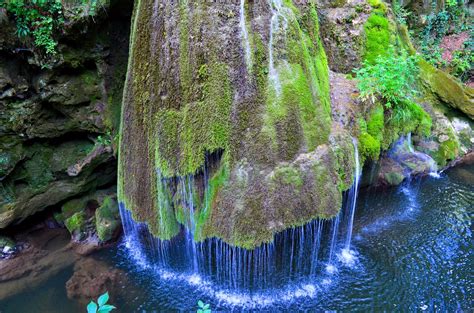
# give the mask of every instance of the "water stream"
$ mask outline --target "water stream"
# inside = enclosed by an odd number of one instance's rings
[[[241,31],[241,35],[244,49],[246,66],[248,71],[250,71],[252,67],[252,62],[251,49],[249,37],[249,33],[247,29],[246,19],[245,14],[245,0],[240,0],[240,9],[239,24]]]
[[[184,248],[177,243],[185,241],[184,235],[171,242],[160,242],[149,236],[144,226],[124,219],[127,234],[122,245],[101,252],[95,257],[128,273],[128,279],[121,292],[113,297],[114,304],[123,312],[147,312],[194,311],[198,299],[210,304],[215,311],[320,311],[325,310],[348,311],[468,311],[472,308],[474,285],[471,274],[473,261],[472,218],[474,214],[474,165],[465,165],[445,171],[438,180],[428,177],[410,180],[398,187],[389,189],[361,189],[357,200],[350,249],[356,253],[354,263],[348,267],[338,256],[346,245],[347,201],[340,222],[334,245],[332,265],[338,270],[331,274],[324,269],[328,263],[333,221],[315,221],[304,227],[291,229],[277,235],[273,244],[251,251],[230,247],[217,240],[210,240],[196,246],[199,258],[198,265],[209,267],[195,273],[185,254],[175,254]],[[0,302],[2,312],[32,312],[39,308],[47,312],[82,312],[65,299],[64,287],[71,274],[70,270],[51,278],[41,286]],[[131,240],[140,233],[142,244]],[[160,265],[157,260],[164,260],[168,266]],[[35,301],[24,301],[27,296]]]

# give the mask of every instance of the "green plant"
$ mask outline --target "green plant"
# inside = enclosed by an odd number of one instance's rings
[[[450,70],[450,73],[462,80],[466,80],[472,63],[472,24],[470,21],[470,15],[464,1],[460,0],[448,0],[441,11],[437,10],[436,2],[433,2],[433,9],[431,14],[426,17],[426,22],[423,28],[415,38],[418,42],[419,50],[425,59],[433,65],[439,68]],[[454,33],[458,33],[464,31],[471,31],[470,39],[462,51],[453,56],[453,60],[449,62],[442,59],[442,51],[440,44],[443,38]]]
[[[360,91],[360,97],[365,100],[372,100],[373,103],[378,98],[384,99],[384,106],[388,109],[399,103],[412,98],[417,92],[413,89],[418,73],[418,68],[416,64],[416,57],[407,55],[404,51],[397,55],[392,51],[385,56],[380,55],[375,59],[375,63],[372,64],[367,61],[364,62],[363,67],[354,71],[358,80],[358,87]]]
[[[398,1],[395,1],[393,4],[393,11],[396,17],[398,23],[402,25],[406,25],[407,23],[407,21],[410,17],[412,13],[404,8]]]
[[[199,310],[198,308],[197,313],[211,313],[210,305],[209,304],[205,304],[203,301],[199,300],[198,303]]]
[[[100,296],[97,300],[97,304],[96,302],[92,301],[87,305],[87,312],[90,313],[107,313],[115,309],[116,309],[116,307],[107,303],[109,299],[109,295],[108,292],[106,292]]]
[[[51,55],[56,54],[56,48],[58,43],[53,34],[60,31],[64,22],[62,11],[62,4],[60,0],[32,0],[28,1],[22,0],[8,0],[0,2],[0,7],[6,9],[7,13],[13,16],[16,23],[16,34],[20,37],[25,37],[32,36],[34,40],[35,45],[43,49],[46,54]]]
[[[108,146],[112,144],[112,140],[113,140],[112,136],[109,131],[104,136],[100,135],[96,138],[96,145],[99,145]]]

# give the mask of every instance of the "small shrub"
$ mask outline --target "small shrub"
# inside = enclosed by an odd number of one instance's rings
[[[209,304],[205,304],[203,301],[199,300],[198,303],[198,307],[199,307],[197,311],[197,313],[211,313],[210,305]]]
[[[10,0],[0,2],[0,7],[6,9],[7,13],[13,16],[16,23],[16,34],[20,37],[32,36],[36,46],[44,50],[47,55],[52,55],[56,54],[57,41],[54,37],[54,32],[59,32],[64,22],[62,11],[62,4],[60,0],[33,0],[29,1],[23,0]]]
[[[116,309],[116,307],[107,303],[109,299],[109,295],[107,291],[106,293],[102,294],[97,300],[97,304],[93,301],[90,302],[87,306],[87,313],[108,313],[115,309]]]
[[[389,109],[393,106],[397,104],[413,97],[417,92],[413,89],[418,73],[418,68],[416,64],[416,57],[412,56],[408,56],[406,52],[396,55],[392,50],[387,56],[380,55],[376,58],[374,63],[367,61],[364,62],[364,66],[360,69],[355,71],[358,82],[358,87],[360,91],[360,97],[366,100],[372,100],[373,103],[378,98],[383,98],[385,107]]]

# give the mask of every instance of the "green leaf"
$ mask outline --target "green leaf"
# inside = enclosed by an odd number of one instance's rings
[[[97,301],[98,301],[98,305],[101,307],[105,304],[106,304],[109,299],[109,295],[108,292],[106,292],[100,296]]]
[[[97,313],[108,313],[114,309],[116,309],[116,307],[112,305],[104,304],[106,305],[101,306],[98,311]]]
[[[206,309],[204,310],[209,309],[210,305],[211,304],[207,304],[203,306],[203,309]]]
[[[97,308],[98,308],[96,303],[93,301],[91,301],[87,306],[87,312],[90,313],[97,313]]]
[[[202,308],[204,307],[204,303],[200,300],[198,301],[198,305],[201,309]]]

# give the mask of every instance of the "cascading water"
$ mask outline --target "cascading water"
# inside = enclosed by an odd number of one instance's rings
[[[155,238],[149,232],[146,224],[135,222],[130,212],[121,205],[120,209],[125,235],[125,244],[131,255],[141,267],[154,269],[158,273],[165,273],[166,277],[174,276],[196,281],[212,281],[214,285],[241,290],[265,290],[267,285],[284,287],[288,283],[316,277],[324,270],[317,265],[322,255],[327,257],[326,273],[336,272],[336,256],[346,264],[352,263],[354,254],[350,249],[350,245],[360,174],[357,145],[354,140],[355,162],[356,166],[354,184],[346,196],[343,210],[331,221],[316,220],[304,226],[290,229],[276,235],[273,242],[265,244],[253,250],[249,250],[231,246],[218,239],[208,239],[198,244],[195,240],[196,225],[194,200],[196,196],[195,183],[193,176],[177,178],[177,193],[179,193],[179,204],[188,216],[179,236],[167,241]],[[338,240],[341,221],[347,221],[344,246],[340,255],[336,253],[340,246]],[[204,169],[203,187],[205,198],[208,193],[208,170]],[[163,192],[159,193],[161,205],[171,205]],[[168,181],[162,177],[158,183],[159,188],[164,188]],[[324,234],[325,224],[330,224],[329,233]]]
[[[282,0],[271,0],[272,15],[270,25],[270,36],[268,53],[269,57],[269,79],[274,88],[278,97],[281,93],[281,84],[278,71],[275,66],[274,53],[274,49],[277,42],[276,37],[280,28],[286,29],[287,23],[284,13],[285,8],[283,7]]]
[[[418,162],[425,164],[426,168],[426,172],[433,178],[440,178],[440,174],[436,171],[438,170],[436,163],[433,158],[426,154],[415,150],[412,139],[412,134],[408,133],[406,136],[402,136],[394,146],[394,151],[393,155],[397,154],[397,150],[404,149],[410,154],[414,157],[420,161]],[[396,156],[393,158],[397,159]]]
[[[360,172],[357,146],[354,142],[354,147],[357,165],[354,185],[350,191],[343,209],[335,218],[329,221],[315,220],[303,226],[292,228],[275,235],[274,240],[253,250],[249,250],[229,245],[217,238],[206,239],[202,242],[196,242],[195,238],[199,238],[199,216],[209,208],[198,205],[198,201],[208,204],[210,166],[206,160],[199,177],[191,175],[182,177],[164,178],[158,172],[157,185],[160,223],[166,220],[165,214],[172,212],[181,225],[178,235],[169,240],[161,240],[151,235],[146,224],[134,221],[130,212],[121,204],[120,210],[124,227],[125,243],[131,255],[141,267],[154,270],[161,277],[167,279],[171,277],[185,280],[193,284],[209,282],[212,287],[255,292],[265,290],[268,286],[285,289],[288,284],[300,283],[314,279],[324,272],[324,266],[319,266],[319,260],[330,260],[326,263],[335,268],[337,251],[340,247],[338,240],[340,236],[340,223],[348,218],[345,237],[345,246],[349,251]],[[281,92],[281,85],[276,57],[285,35],[292,12],[282,4],[282,0],[270,0],[272,14],[270,24],[270,36],[268,45],[269,70],[268,77],[269,83],[274,89],[278,98]],[[251,67],[251,50],[245,15],[245,0],[240,1],[240,26],[247,68]],[[303,293],[314,293],[314,288],[304,284]],[[167,227],[165,222],[159,229],[163,230]],[[171,229],[169,233],[176,234],[177,229]],[[195,187],[202,183],[202,190]]]
[[[359,183],[361,175],[360,164],[358,150],[357,140],[353,138],[353,142],[355,154],[355,163],[356,165],[354,177],[354,183],[348,193],[348,199],[347,203],[348,213],[348,222],[346,230],[346,237],[344,247],[341,252],[340,258],[344,263],[349,264],[353,264],[355,259],[355,252],[350,250],[351,245],[353,226],[354,219],[357,201],[358,191],[359,187]]]
[[[344,219],[347,220],[347,225],[345,229],[346,234],[343,248],[337,258],[347,265],[352,265],[355,260],[355,252],[350,249],[351,245],[353,225],[355,215],[355,211],[357,203],[357,198],[361,173],[357,141],[354,137],[353,141],[355,162],[354,183],[346,195],[344,207],[341,213],[332,221],[331,241],[328,261],[326,267],[326,271],[331,274],[337,271],[333,261],[335,261],[334,257],[338,248],[338,239],[339,225],[341,221],[341,214],[344,213]]]
[[[250,71],[252,67],[252,63],[251,48],[249,38],[249,34],[247,28],[245,14],[245,0],[240,0],[240,15],[239,24],[241,31],[241,33],[243,44],[245,55],[245,60],[248,72],[249,71]]]

